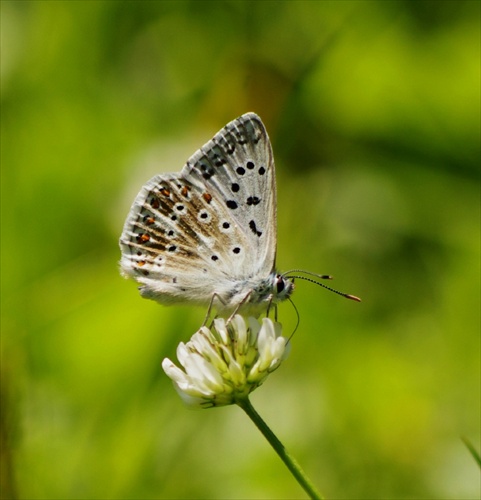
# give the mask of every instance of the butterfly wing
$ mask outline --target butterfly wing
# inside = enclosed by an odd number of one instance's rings
[[[181,172],[182,176],[191,180],[199,187],[203,187],[221,203],[219,209],[228,221],[234,222],[236,229],[247,245],[233,262],[229,262],[229,266],[235,264],[235,277],[242,279],[270,274],[275,265],[276,243],[276,196],[275,169],[271,144],[265,128],[259,117],[253,113],[247,113],[228,124],[205,145],[192,156]]]
[[[274,161],[269,138],[260,118],[253,113],[248,113],[231,122],[191,157],[179,174],[157,175],[146,184],[136,198],[126,221],[120,242],[122,252],[121,267],[123,273],[142,284],[141,295],[166,303],[185,302],[207,304],[215,293],[226,303],[242,299],[252,285],[268,277],[275,265],[276,242],[276,194]]]

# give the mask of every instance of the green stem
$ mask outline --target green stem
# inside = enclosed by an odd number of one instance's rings
[[[312,500],[323,500],[324,497],[320,494],[294,458],[285,448],[276,436],[262,419],[253,407],[248,398],[238,400],[237,403],[248,415],[265,437],[277,453],[301,486]]]
[[[474,447],[468,439],[462,436],[462,440],[477,463],[480,468],[481,468],[481,457]]]

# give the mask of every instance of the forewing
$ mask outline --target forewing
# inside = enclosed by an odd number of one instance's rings
[[[268,276],[275,266],[276,244],[276,196],[275,169],[271,144],[266,130],[260,118],[255,113],[247,113],[228,124],[191,157],[182,171],[182,176],[189,179],[198,186],[203,186],[221,205],[219,213],[228,220],[234,223],[247,245],[242,247],[234,262],[235,277],[239,279]]]

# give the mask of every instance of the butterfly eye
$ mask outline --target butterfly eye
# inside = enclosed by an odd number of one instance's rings
[[[285,283],[282,277],[278,275],[277,280],[276,286],[277,290],[278,295],[279,294],[283,291],[285,287]]]

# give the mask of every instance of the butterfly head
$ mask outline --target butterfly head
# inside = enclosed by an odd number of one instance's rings
[[[275,304],[287,299],[290,296],[294,289],[294,284],[292,280],[280,274],[273,272],[268,277],[261,281],[256,283],[246,281],[245,286],[238,296],[242,296],[247,291],[246,299],[248,297],[246,304],[247,308],[258,307],[263,308],[267,304]]]
[[[292,280],[280,274],[276,274],[273,278],[274,278],[272,289],[273,302],[279,302],[284,300],[288,298],[292,293],[294,289],[294,284]]]

